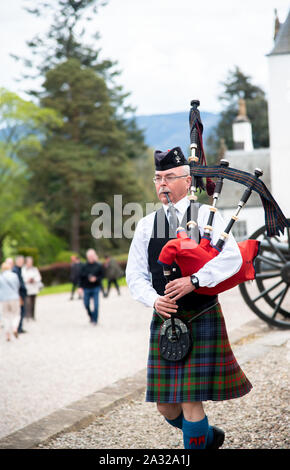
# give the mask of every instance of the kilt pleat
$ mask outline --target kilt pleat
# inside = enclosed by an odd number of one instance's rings
[[[240,367],[232,351],[228,337],[225,322],[219,303],[189,323],[193,339],[193,348],[189,355],[182,361],[167,361],[161,357],[158,345],[161,325],[163,321],[154,310],[150,328],[149,353],[147,367],[147,379],[146,402],[177,403],[212,400],[216,401],[227,400],[240,397],[248,393],[253,387]],[[178,312],[178,315],[188,321],[198,312],[193,311]]]

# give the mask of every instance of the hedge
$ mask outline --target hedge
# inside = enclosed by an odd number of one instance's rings
[[[62,262],[57,262],[50,265],[40,267],[39,270],[41,274],[44,286],[51,286],[70,282],[70,273],[71,267],[70,263]]]
[[[70,282],[70,276],[71,264],[66,262],[57,262],[50,265],[40,267],[39,270],[41,274],[44,286],[51,286]],[[123,260],[118,262],[123,272],[125,272],[127,261]]]

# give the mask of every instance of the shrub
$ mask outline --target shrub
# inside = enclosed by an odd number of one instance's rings
[[[71,251],[61,250],[57,255],[55,259],[55,262],[63,262],[70,263],[71,261],[71,256],[80,256],[75,252]]]
[[[45,286],[49,286],[61,284],[65,283],[70,282],[70,263],[62,262],[57,262],[50,265],[40,267],[39,269],[42,277],[42,281]]]
[[[39,269],[42,277],[42,281],[45,286],[51,286],[60,284],[64,284],[70,282],[70,274],[71,264],[68,262],[63,262],[59,261],[52,264],[40,267]],[[116,256],[116,257],[113,256],[117,261],[124,273],[126,268],[127,262],[127,256],[121,255],[120,257]],[[72,252],[62,252],[65,253],[75,254]],[[100,261],[102,264],[104,261],[102,258]]]

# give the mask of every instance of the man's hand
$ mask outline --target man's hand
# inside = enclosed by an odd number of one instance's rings
[[[185,295],[191,292],[196,289],[195,288],[191,282],[190,276],[186,276],[188,277],[184,277],[177,279],[173,280],[166,284],[165,293],[166,295],[170,296],[171,300],[176,301]]]
[[[79,287],[77,290],[79,296],[83,296],[83,288]]]
[[[154,307],[157,312],[163,316],[167,318],[171,318],[171,313],[176,313],[178,308],[178,307],[175,302],[169,296],[165,295],[166,296],[162,296],[158,297],[154,304]]]

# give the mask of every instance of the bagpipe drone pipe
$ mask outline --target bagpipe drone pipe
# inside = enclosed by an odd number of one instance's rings
[[[274,236],[284,232],[284,228],[290,225],[278,205],[264,184],[259,178],[263,173],[258,167],[252,174],[230,167],[226,160],[221,160],[220,165],[212,166],[207,166],[203,149],[202,138],[203,127],[198,109],[199,101],[194,100],[189,114],[191,149],[191,154],[188,159],[192,181],[190,189],[189,197],[191,208],[196,202],[196,192],[205,188],[202,178],[206,177],[206,189],[209,195],[213,195],[213,203],[211,207],[207,224],[204,228],[204,234],[198,244],[193,238],[193,232],[197,222],[192,218],[187,224],[188,233],[182,226],[177,228],[177,238],[167,242],[161,251],[158,261],[168,273],[173,263],[178,265],[183,277],[198,273],[203,266],[214,258],[220,255],[235,222],[238,218],[239,213],[248,200],[253,190],[259,194],[264,208],[265,216],[265,223],[268,236]],[[229,278],[213,287],[200,287],[194,291],[198,294],[215,295],[230,289],[246,281],[255,279],[255,271],[254,262],[259,250],[259,241],[249,239],[238,243],[242,261],[239,271]],[[220,196],[224,178],[246,186],[235,213],[231,218],[216,244],[212,244],[212,235],[214,216],[217,209],[216,204]],[[216,183],[211,180],[213,177],[217,178]]]

